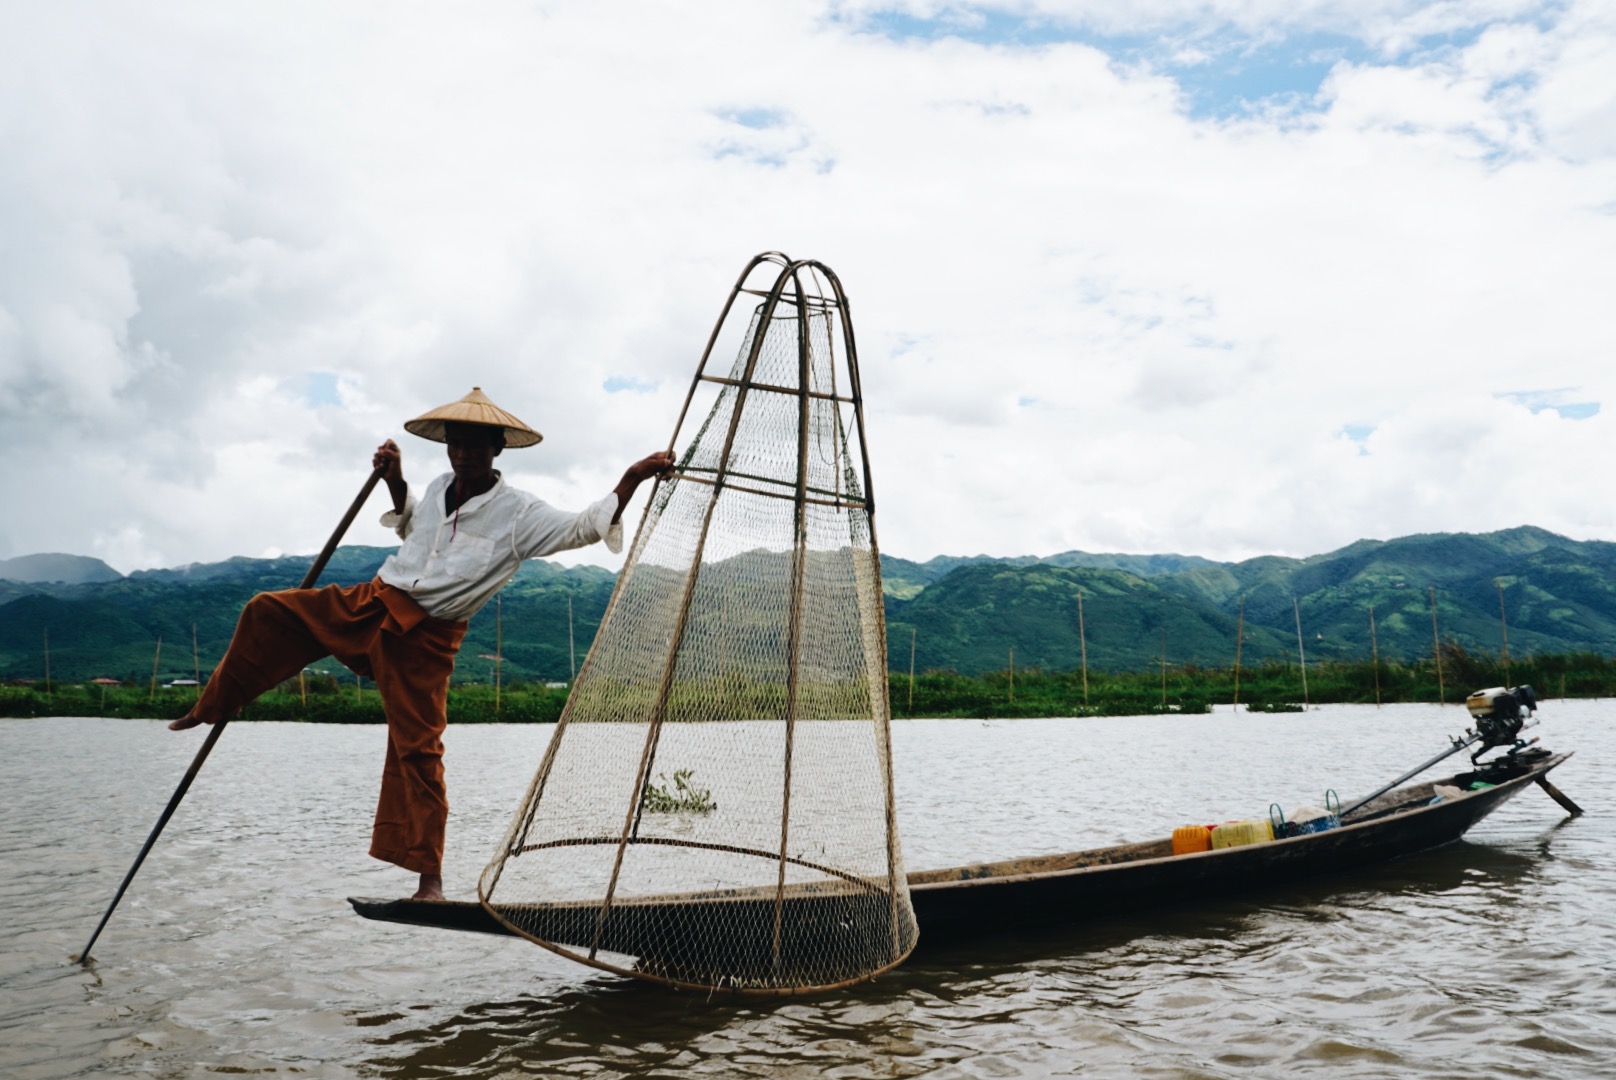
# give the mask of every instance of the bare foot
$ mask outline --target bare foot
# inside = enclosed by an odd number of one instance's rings
[[[194,710],[188,712],[183,716],[171,722],[168,726],[169,730],[186,730],[198,726],[203,722],[201,718],[195,715]]]
[[[420,875],[419,886],[411,899],[441,901],[446,899],[442,889],[442,880],[441,875],[424,873]]]

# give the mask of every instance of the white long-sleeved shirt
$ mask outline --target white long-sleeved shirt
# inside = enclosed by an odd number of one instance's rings
[[[410,494],[402,511],[387,511],[380,523],[395,530],[404,542],[376,573],[379,580],[407,592],[430,615],[454,621],[466,621],[498,592],[516,572],[523,560],[588,545],[603,539],[611,552],[622,550],[622,525],[611,520],[618,510],[617,494],[610,493],[577,514],[556,509],[532,494],[509,487],[497,473],[493,488],[461,505],[455,513],[445,513],[445,496],[454,475],[450,472],[433,479],[420,502]]]

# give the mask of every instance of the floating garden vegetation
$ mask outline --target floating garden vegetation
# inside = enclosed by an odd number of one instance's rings
[[[673,788],[669,789],[666,775],[658,774],[663,784],[648,783],[643,792],[642,805],[647,812],[657,814],[688,813],[706,814],[716,809],[710,790],[695,787],[692,779],[693,769],[683,769],[674,771],[672,782]]]

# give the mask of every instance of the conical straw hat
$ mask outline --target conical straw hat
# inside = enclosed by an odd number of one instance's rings
[[[452,422],[484,425],[503,428],[506,447],[523,447],[535,445],[542,440],[542,435],[513,415],[493,403],[482,391],[480,387],[474,387],[471,392],[459,400],[432,410],[403,424],[406,431],[432,441],[445,442],[445,422]]]

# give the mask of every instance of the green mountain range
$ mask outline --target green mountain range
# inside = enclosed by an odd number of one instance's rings
[[[1507,642],[1512,654],[1616,651],[1616,543],[1574,541],[1530,526],[1486,534],[1433,534],[1355,543],[1337,551],[1302,559],[1268,556],[1227,564],[1191,556],[1067,553],[1042,558],[940,557],[921,563],[883,555],[890,666],[895,673],[915,670],[950,669],[973,675],[1014,667],[1071,670],[1084,661],[1096,670],[1136,670],[1168,665],[1230,666],[1239,628],[1243,663],[1296,659],[1298,615],[1308,660],[1368,658],[1373,608],[1375,643],[1382,659],[1410,660],[1432,652],[1432,600],[1439,634],[1475,652],[1498,654]],[[240,559],[137,573],[108,580],[0,581],[0,679],[42,677],[48,636],[52,677],[68,681],[100,676],[138,680],[182,678],[209,671],[223,653],[241,605],[256,591],[296,585],[311,562],[309,557]],[[616,575],[595,567],[566,568],[533,559],[473,621],[457,667],[457,681],[487,681],[492,675],[498,609],[505,679],[563,681],[582,660],[609,599]],[[370,579],[391,548],[343,547],[335,554],[321,582],[346,584]],[[54,556],[61,568],[104,577],[95,567]],[[329,660],[323,669],[351,679]]]
[[[54,553],[41,553],[0,560],[0,580],[27,583],[43,582],[80,583],[117,580],[123,576],[100,559],[82,556]]]

